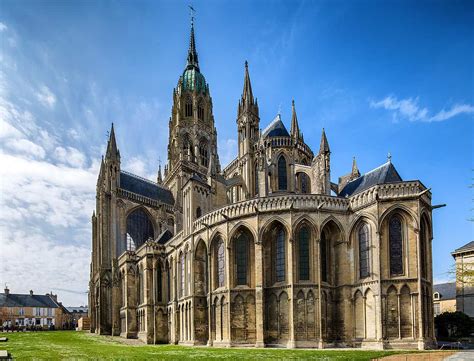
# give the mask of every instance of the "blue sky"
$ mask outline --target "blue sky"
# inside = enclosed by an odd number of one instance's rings
[[[473,191],[468,188],[473,179],[474,59],[474,4],[467,1],[230,1],[196,1],[196,39],[201,69],[210,86],[218,135],[221,162],[226,165],[236,154],[236,110],[243,84],[244,61],[248,60],[254,94],[258,99],[263,129],[280,109],[284,122],[290,127],[291,99],[295,99],[298,118],[307,143],[317,150],[322,127],[326,130],[332,153],[332,180],[350,171],[352,157],[356,156],[360,171],[366,172],[385,162],[388,152],[402,177],[407,180],[419,179],[433,191],[433,204],[447,203],[448,207],[434,211],[433,267],[436,281],[448,280],[446,272],[452,262],[451,251],[473,239],[472,207]],[[0,283],[7,282],[13,292],[56,292],[66,305],[85,304],[89,272],[90,246],[90,216],[94,207],[95,185],[100,157],[103,152],[111,122],[115,123],[123,168],[153,179],[160,159],[165,161],[172,91],[184,68],[189,34],[188,2],[129,1],[25,1],[1,0],[0,5],[0,155],[1,172],[0,227]]]

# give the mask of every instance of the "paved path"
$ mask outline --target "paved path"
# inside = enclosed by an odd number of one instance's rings
[[[470,350],[472,351],[465,351],[457,352],[454,354],[450,356],[445,359],[447,361],[474,361],[474,350]]]
[[[454,354],[457,351],[431,351],[433,352],[416,353],[412,353],[393,355],[380,358],[375,360],[388,361],[442,361],[447,360],[447,358]],[[469,359],[472,360],[474,359]]]

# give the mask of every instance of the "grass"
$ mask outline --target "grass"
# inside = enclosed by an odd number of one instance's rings
[[[222,359],[235,360],[295,360],[299,359],[312,360],[370,360],[374,358],[400,353],[395,351],[336,350],[278,349],[228,348],[188,347],[172,345],[154,345],[132,344],[117,337],[99,336],[84,332],[66,331],[55,331],[51,332],[1,333],[0,337],[6,336],[9,340],[5,343],[0,343],[0,349],[7,349],[15,360],[53,360],[76,359],[113,359],[118,360],[123,359],[143,360],[147,359],[168,360],[182,360],[186,359],[203,360],[218,360]]]

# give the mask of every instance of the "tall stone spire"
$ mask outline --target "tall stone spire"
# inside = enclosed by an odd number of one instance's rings
[[[298,122],[295,107],[295,103],[293,99],[292,101],[292,112],[291,127],[290,134],[292,138],[299,139],[300,137],[300,131]]]
[[[355,179],[359,177],[360,177],[360,173],[356,162],[356,158],[354,156],[353,158],[351,174],[351,179]]]
[[[111,129],[108,142],[106,154],[106,158],[109,159],[118,159],[120,158],[120,154],[118,149],[117,146],[115,137],[114,124],[112,123]]]
[[[195,39],[194,28],[194,21],[192,17],[191,24],[190,40],[187,59],[187,69],[194,68],[199,71],[198,55],[196,49]]]
[[[323,127],[321,138],[320,148],[319,153],[321,154],[330,152],[330,150],[328,142],[324,128]]]
[[[250,78],[248,68],[248,63],[249,62],[245,61],[245,68],[244,83],[242,97],[242,105],[251,104],[255,103],[254,102]]]

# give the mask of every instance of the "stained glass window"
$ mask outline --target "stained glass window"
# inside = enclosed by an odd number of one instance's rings
[[[320,244],[320,248],[321,268],[321,280],[325,282],[329,281],[328,280],[327,274],[328,272],[327,267],[328,263],[327,260],[328,256],[327,251],[327,241],[325,232],[322,232],[321,237]]]
[[[398,275],[403,274],[403,246],[402,227],[402,223],[400,217],[394,216],[390,219],[389,226],[389,237],[390,259],[390,271],[391,275]]]
[[[309,280],[309,237],[310,233],[307,226],[302,226],[299,231],[298,236],[299,270],[299,280]]]
[[[286,161],[284,157],[285,156],[280,156],[279,160],[278,161],[278,189],[281,190],[287,190],[287,168]]]
[[[134,250],[139,247],[150,238],[154,238],[153,226],[148,216],[145,211],[141,207],[131,213],[127,218],[127,250]]]
[[[370,270],[370,263],[369,254],[370,250],[369,245],[369,233],[367,224],[363,224],[359,229],[358,235],[359,241],[359,266],[360,278],[364,278],[369,276]]]
[[[238,235],[235,241],[235,252],[236,274],[236,285],[247,285],[247,274],[248,246],[248,242],[249,242],[247,234],[243,232]]]
[[[306,173],[300,173],[300,183],[301,193],[306,194],[310,193],[310,180]]]
[[[285,279],[285,233],[283,227],[279,225],[276,232],[276,262],[275,266],[276,270],[276,281],[279,282],[286,280]]]
[[[224,244],[222,240],[218,240],[217,251],[217,279],[218,287],[223,287],[225,284],[225,253]]]

